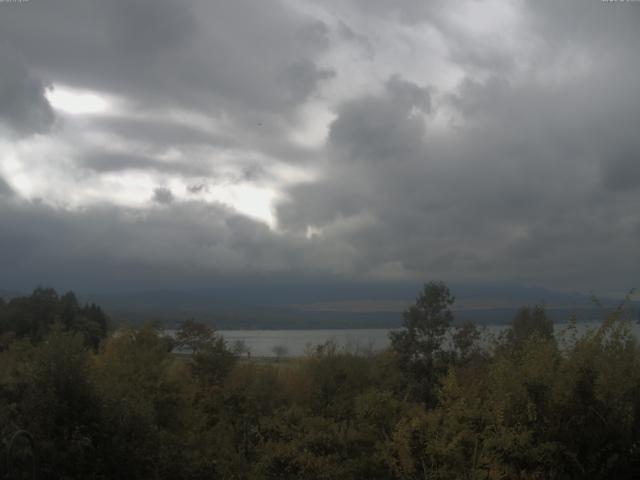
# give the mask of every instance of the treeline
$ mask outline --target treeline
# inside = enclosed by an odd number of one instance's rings
[[[0,298],[0,350],[4,349],[15,339],[27,339],[34,343],[38,343],[49,334],[54,325],[59,324],[60,328],[81,334],[86,345],[96,349],[107,335],[108,329],[108,318],[101,308],[95,304],[81,305],[73,292],[68,292],[60,297],[54,289],[40,287],[35,289],[30,296],[14,298],[7,302]]]
[[[38,441],[42,479],[213,479],[631,479],[640,476],[640,351],[623,304],[596,329],[581,333],[574,321],[564,332],[555,332],[542,307],[522,308],[505,333],[491,340],[473,324],[455,325],[451,307],[454,300],[444,283],[429,283],[403,315],[403,328],[392,336],[389,350],[368,355],[342,350],[331,342],[315,347],[306,357],[278,363],[238,358],[210,327],[187,320],[174,339],[149,325],[139,329],[123,329],[96,342],[94,323],[102,325],[103,316],[88,315],[98,307],[74,307],[75,315],[65,316],[63,297],[37,290],[31,298],[14,300],[0,307],[3,350],[0,354],[0,429],[28,429]],[[29,329],[15,323],[22,313],[31,323]],[[176,354],[176,346],[191,354]],[[52,310],[37,309],[46,303]]]

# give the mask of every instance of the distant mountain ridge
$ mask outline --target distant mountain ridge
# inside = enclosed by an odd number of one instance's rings
[[[0,298],[5,299],[3,300],[7,301],[13,298],[22,296],[27,295],[28,295],[28,293],[15,291],[8,290],[4,290],[0,289]]]
[[[82,301],[91,301],[103,306],[116,322],[139,323],[150,320],[159,321],[170,327],[185,318],[193,318],[211,323],[218,329],[294,329],[339,328],[393,328],[400,325],[402,311],[413,302],[419,287],[414,284],[355,284],[330,285],[309,283],[301,285],[232,285],[199,290],[177,291],[153,291],[116,294],[79,294]],[[450,288],[457,298],[454,308],[457,320],[472,320],[482,324],[495,324],[508,323],[520,306],[537,304],[544,305],[555,321],[565,321],[573,314],[581,321],[591,321],[602,317],[604,313],[594,304],[590,295],[560,292],[537,287],[523,287],[515,285],[455,285]],[[599,299],[608,308],[617,305],[620,299]]]
[[[289,329],[392,328],[401,325],[401,312],[413,302],[420,286],[414,283],[318,282],[279,282],[231,283],[204,289],[151,291],[95,294],[76,292],[81,302],[93,302],[103,307],[116,323],[140,324],[151,320],[161,322],[169,328],[186,318],[193,318],[207,322],[219,329]],[[454,308],[456,321],[472,320],[480,324],[503,324],[509,322],[519,307],[526,305],[544,305],[554,321],[565,321],[574,314],[580,322],[600,319],[606,313],[594,305],[591,296],[575,292],[560,292],[537,287],[528,287],[511,284],[453,285],[450,289],[457,299]],[[0,298],[8,299],[28,294],[8,290],[0,290]],[[601,298],[605,309],[618,305],[621,299]]]

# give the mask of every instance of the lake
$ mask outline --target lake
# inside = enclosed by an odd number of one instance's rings
[[[365,349],[382,350],[389,345],[388,333],[391,329],[340,329],[334,330],[324,329],[322,330],[223,330],[219,331],[227,341],[231,348],[236,341],[243,341],[253,356],[275,356],[273,349],[279,346],[285,347],[287,356],[298,356],[304,354],[308,346],[321,344],[330,340],[334,341],[341,347],[346,347],[350,349]]]
[[[242,341],[250,350],[252,356],[265,357],[275,357],[274,348],[280,346],[285,348],[287,356],[296,356],[303,355],[309,346],[318,345],[330,340],[336,342],[339,347],[345,347],[351,351],[358,350],[383,350],[389,346],[389,339],[388,335],[391,329],[321,329],[317,330],[219,330],[231,348],[236,341]],[[495,335],[504,329],[507,325],[486,325],[486,334]],[[580,331],[597,327],[600,322],[587,322],[578,324]],[[567,324],[559,323],[555,325],[556,332],[561,331]],[[634,327],[635,336],[640,336],[640,326],[636,323]]]

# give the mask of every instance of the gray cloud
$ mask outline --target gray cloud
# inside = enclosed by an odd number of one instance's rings
[[[338,21],[337,33],[341,40],[345,40],[346,42],[355,44],[364,52],[365,58],[371,61],[375,59],[375,51],[372,40],[366,35],[358,32],[353,29],[342,20]]]
[[[13,53],[28,81],[10,83],[22,87],[5,92],[3,80],[11,69],[0,71],[0,122],[11,114],[13,130],[44,132],[54,119],[42,86],[51,84],[106,93],[116,99],[118,110],[87,116],[60,114],[55,134],[70,147],[54,161],[64,169],[64,176],[86,179],[128,170],[164,177],[174,176],[186,184],[200,179],[228,183],[271,181],[273,163],[311,163],[319,153],[289,141],[291,129],[302,123],[299,109],[336,75],[333,69],[319,60],[330,44],[328,25],[311,15],[300,14],[279,1],[268,5],[247,0],[219,2],[163,0],[103,1],[56,0],[3,9],[0,18],[0,43]],[[13,108],[21,91],[20,109]],[[26,153],[22,162],[30,162]]]
[[[618,288],[634,285],[636,274],[628,264],[640,261],[634,242],[638,242],[637,183],[635,163],[636,141],[632,126],[640,123],[640,106],[632,84],[640,66],[629,48],[616,44],[631,35],[629,22],[624,20],[621,32],[608,31],[606,45],[615,46],[615,56],[605,59],[608,71],[616,71],[616,89],[611,88],[609,75],[585,74],[577,66],[564,69],[558,62],[564,49],[570,47],[590,56],[590,41],[583,37],[577,45],[565,37],[560,48],[543,46],[544,65],[536,57],[529,76],[514,75],[509,58],[502,62],[484,61],[480,72],[476,62],[455,89],[439,94],[438,101],[443,112],[453,111],[448,130],[435,129],[421,118],[409,115],[414,99],[405,103],[389,84],[382,95],[349,100],[338,108],[338,117],[331,126],[328,147],[336,152],[318,182],[293,187],[277,212],[284,225],[301,232],[312,226],[328,235],[340,231],[341,240],[359,250],[353,265],[364,274],[385,263],[402,265],[406,270],[425,275],[473,279],[506,278],[546,285]],[[626,197],[614,197],[607,191],[626,190]],[[599,20],[592,16],[590,25],[595,28]],[[553,15],[554,9],[548,6],[544,14]],[[470,59],[460,59],[461,65],[469,65]],[[612,159],[621,150],[629,153]],[[424,113],[432,112],[427,101]]]
[[[113,290],[175,287],[180,289],[205,286],[213,282],[228,282],[236,278],[257,280],[266,276],[303,277],[310,273],[308,260],[313,260],[315,275],[326,275],[331,272],[325,262],[341,262],[339,246],[329,244],[314,244],[312,255],[307,252],[308,243],[304,238],[278,236],[262,223],[238,214],[221,205],[201,202],[175,202],[144,209],[122,208],[104,205],[88,207],[78,211],[64,211],[42,203],[0,203],[0,222],[5,233],[0,238],[0,261],[5,268],[0,270],[0,284],[12,285],[16,288],[31,288],[34,282],[76,288],[80,284],[85,291],[108,289]]]
[[[168,205],[174,202],[175,198],[171,190],[167,188],[163,187],[159,187],[154,189],[153,200],[156,203],[163,205]]]
[[[606,188],[613,191],[627,190],[640,188],[640,149],[634,151],[630,151],[617,157],[604,161],[601,166],[602,172],[602,179]]]
[[[206,184],[200,183],[199,184],[195,184],[187,186],[187,191],[192,194],[197,194],[208,191],[208,188]]]
[[[13,53],[0,73],[0,118],[14,130],[26,133],[47,132],[54,118],[43,89],[49,82],[110,93],[122,101],[123,111],[79,117],[59,116],[61,130],[46,136],[76,146],[63,159],[70,175],[99,175],[127,171],[150,172],[156,185],[171,185],[175,177],[185,185],[192,201],[176,200],[170,189],[158,187],[145,208],[135,209],[104,205],[71,210],[21,200],[0,206],[2,224],[10,234],[0,239],[0,258],[25,279],[88,278],[92,271],[108,271],[112,282],[118,272],[137,271],[140,284],[165,278],[199,281],[218,274],[344,275],[359,278],[394,276],[483,281],[517,281],[564,288],[625,289],[637,282],[640,188],[637,131],[640,120],[640,98],[637,93],[640,58],[635,54],[639,8],[631,3],[538,2],[508,3],[519,22],[511,39],[504,28],[487,34],[456,21],[450,2],[378,1],[268,3],[247,1],[217,2],[59,0],[45,3],[29,2],[0,15],[0,42]],[[278,231],[220,205],[200,202],[217,183],[272,186],[279,200],[275,207]],[[441,76],[422,55],[427,33],[449,69]],[[21,173],[33,173],[43,146],[33,142],[35,153],[20,151]],[[304,181],[287,171],[281,184],[274,180],[282,166],[307,168]],[[391,45],[380,61],[377,49],[386,40]],[[7,183],[0,180],[0,195],[12,195]],[[304,143],[308,128],[315,140]]]
[[[0,176],[0,197],[9,197],[13,196],[14,193],[12,189],[8,183]]]
[[[105,151],[101,152],[97,152],[91,151],[81,157],[80,164],[83,167],[101,173],[126,171],[127,170],[157,171],[159,172],[189,175],[204,175],[210,173],[209,169],[190,162],[182,163],[174,161],[167,161],[155,159],[148,156]]]
[[[108,2],[99,2],[97,12],[104,14],[105,30],[108,34],[109,42],[114,49],[135,61],[146,60],[150,57],[159,56],[164,52],[172,50],[186,43],[193,38],[194,32],[198,26],[195,12],[191,4],[182,4],[169,0],[161,0],[151,3],[146,0],[116,0]]]
[[[54,122],[54,114],[45,95],[45,87],[43,81],[21,61],[19,57],[4,49],[0,49],[0,113],[0,124],[3,123],[18,134],[27,134],[46,132]]]
[[[293,186],[290,193],[292,200],[279,205],[278,216],[284,228],[292,228],[304,231],[307,227],[323,225],[339,218],[353,216],[366,211],[379,200],[374,199],[382,191],[377,183],[378,176],[391,180],[402,176],[406,168],[401,165],[422,160],[425,130],[424,119],[415,113],[428,114],[431,110],[431,102],[428,89],[411,83],[398,76],[394,76],[387,81],[384,93],[379,96],[367,96],[349,101],[339,108],[337,119],[329,126],[328,149],[332,154],[330,169],[321,182]]]
[[[307,98],[317,87],[320,81],[330,79],[336,76],[335,71],[328,69],[324,69],[318,68],[311,60],[305,59],[296,61],[288,65],[282,73],[283,84],[287,86],[293,101],[298,102]]]
[[[154,118],[143,119],[130,117],[122,115],[106,115],[87,119],[67,120],[71,128],[90,129],[111,134],[125,140],[146,143],[152,145],[156,148],[164,148],[183,145],[189,146],[196,145],[218,145],[224,147],[232,147],[238,144],[237,140],[223,137],[203,128],[199,129],[170,120]]]
[[[393,22],[399,22],[411,24],[417,24],[433,18],[437,15],[438,7],[442,7],[443,3],[440,1],[424,2],[413,0],[401,0],[394,2],[387,2],[384,0],[351,0],[350,2],[358,12],[371,14],[381,17]]]
[[[373,163],[393,159],[401,160],[414,155],[420,146],[425,127],[422,116],[412,114],[414,108],[424,113],[429,113],[431,106],[429,94],[426,89],[394,76],[387,82],[385,94],[377,97],[369,96],[349,101],[339,109],[339,117],[330,125],[329,140],[330,147],[336,149],[338,153],[346,155],[347,159],[354,160],[358,159]]]
[[[278,3],[265,4],[242,0],[231,2],[178,2],[174,0],[151,1],[147,0],[104,2],[99,1],[59,0],[55,2],[33,4],[25,8],[5,9],[0,20],[0,39],[28,60],[48,77],[70,85],[85,86],[117,94],[124,92],[143,106],[182,106],[206,111],[242,108],[250,112],[267,113],[291,108],[312,91],[320,78],[326,78],[327,72],[312,65],[312,60],[304,60],[302,72],[296,72],[296,61],[312,58],[327,45],[326,35],[317,19],[302,18]],[[281,82],[282,77],[293,79],[289,82]]]

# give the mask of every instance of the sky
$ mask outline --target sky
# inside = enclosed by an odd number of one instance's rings
[[[640,258],[640,2],[580,1],[269,0],[26,0],[0,3],[0,288],[31,288],[39,283],[83,291],[165,288],[199,288],[227,281],[341,281],[515,283],[569,291],[621,292],[638,285]]]

